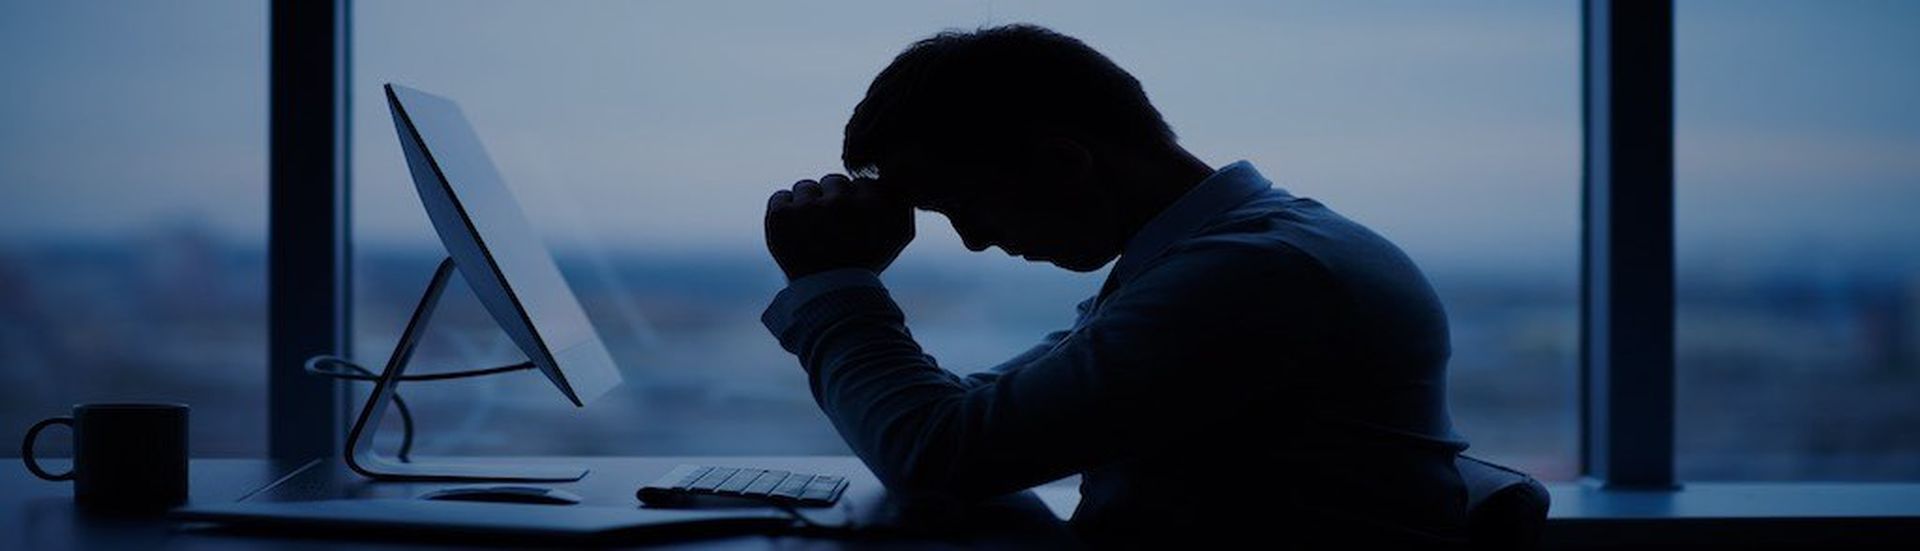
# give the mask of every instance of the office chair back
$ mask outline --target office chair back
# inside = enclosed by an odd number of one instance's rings
[[[1468,491],[1468,538],[1472,549],[1532,549],[1538,546],[1551,498],[1543,485],[1524,472],[1460,454],[1455,462]]]

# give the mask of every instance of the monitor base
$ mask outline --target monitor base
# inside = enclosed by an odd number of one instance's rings
[[[456,266],[450,256],[440,263],[410,318],[383,371],[349,431],[344,457],[346,463],[354,472],[372,479],[387,481],[446,481],[567,482],[579,480],[587,474],[588,469],[570,466],[482,462],[456,463],[401,462],[378,455],[373,448],[374,435],[387,408],[392,402],[406,367]]]

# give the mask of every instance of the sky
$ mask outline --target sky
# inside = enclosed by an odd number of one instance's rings
[[[1578,249],[1579,124],[1578,2],[1009,2],[467,1],[360,2],[354,10],[352,139],[355,236],[361,245],[431,246],[432,233],[411,190],[378,85],[398,81],[460,101],[543,237],[558,246],[618,251],[759,251],[759,207],[772,189],[838,169],[839,130],[873,74],[908,42],[945,28],[1032,21],[1084,39],[1136,75],[1189,149],[1216,166],[1247,158],[1289,191],[1321,200],[1400,243],[1423,263],[1571,273]],[[0,1],[0,139],[0,242],[122,237],[182,225],[248,244],[265,236],[266,122],[265,2],[70,2]],[[1832,1],[1681,1],[1677,9],[1677,203],[1682,255],[1776,255],[1811,250],[1867,257],[1912,257],[1907,244],[1920,228],[1920,123],[1919,2]],[[964,252],[939,219],[925,216],[912,255],[943,260]]]

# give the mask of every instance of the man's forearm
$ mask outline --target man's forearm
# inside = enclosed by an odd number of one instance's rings
[[[1020,489],[1030,482],[1027,465],[1009,465],[1006,458],[989,458],[992,436],[980,408],[968,405],[991,397],[969,395],[981,382],[964,380],[932,363],[906,329],[903,317],[883,288],[852,287],[825,294],[798,309],[797,315],[811,323],[798,324],[781,335],[783,345],[796,354],[809,375],[810,388],[820,406],[851,447],[887,486],[893,490],[968,498],[986,497]]]
[[[965,390],[956,377],[933,365],[906,332],[902,315],[882,288],[852,287],[823,295],[796,309],[806,320],[782,335],[782,344],[795,354],[808,374],[811,391],[822,408],[851,447],[889,487],[939,492],[938,455],[947,455],[938,441],[953,401]]]

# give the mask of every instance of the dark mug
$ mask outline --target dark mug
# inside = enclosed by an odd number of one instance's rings
[[[42,420],[27,431],[22,448],[22,461],[35,476],[52,481],[74,480],[74,500],[80,507],[93,510],[135,512],[164,510],[185,502],[188,490],[188,405],[166,403],[99,403],[74,405],[71,417],[58,417]],[[72,469],[61,473],[49,473],[37,463],[34,453],[35,440],[42,430],[56,424],[67,425],[73,434]]]

